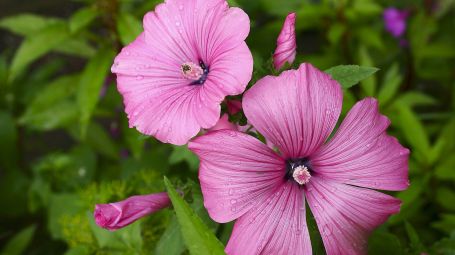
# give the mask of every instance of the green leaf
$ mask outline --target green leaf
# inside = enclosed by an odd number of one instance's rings
[[[12,61],[10,69],[10,80],[15,79],[19,73],[23,71],[27,66],[35,60],[44,55],[59,45],[64,41],[69,38],[69,33],[66,24],[59,23],[55,23],[47,26],[41,30],[39,32],[25,38],[25,39],[17,51]]]
[[[59,23],[63,22],[61,20],[37,15],[33,14],[21,14],[13,16],[7,17],[0,20],[0,27],[8,30],[16,34],[23,36],[28,36],[52,24]]]
[[[60,101],[40,112],[37,112],[31,115],[24,115],[19,121],[20,124],[25,125],[33,129],[38,130],[45,131],[67,126],[75,122],[78,116],[78,111],[76,103],[72,101],[68,100]]]
[[[450,189],[450,188],[442,186],[437,188],[436,197],[436,199],[439,205],[440,205],[444,208],[451,211],[455,211],[455,192]],[[453,172],[455,169],[453,168],[452,169]]]
[[[185,248],[184,241],[181,233],[179,224],[175,216],[170,222],[165,231],[162,235],[160,239],[155,248],[154,254],[159,255],[180,255],[184,252]]]
[[[126,13],[121,13],[118,18],[117,23],[117,30],[120,36],[120,39],[123,45],[126,45],[132,42],[142,31],[142,23],[138,20],[133,15]]]
[[[114,160],[118,158],[119,154],[118,148],[104,128],[98,124],[93,122],[94,123],[89,123],[89,126],[87,134],[87,143],[95,149],[101,154]]]
[[[67,99],[74,94],[77,85],[79,81],[79,75],[69,75],[67,76],[62,76],[55,80],[45,87],[40,89],[39,93],[35,96],[29,104],[25,112],[22,117],[26,119],[31,118],[35,115],[41,113],[54,105],[60,101]]]
[[[16,165],[18,156],[17,145],[16,146],[17,136],[17,132],[16,127],[14,121],[12,117],[8,112],[0,111],[0,168],[11,169]]]
[[[399,72],[399,67],[397,63],[394,63],[389,69],[385,75],[384,80],[383,79],[381,90],[379,91],[378,100],[382,105],[386,105],[396,94],[403,79]]]
[[[369,96],[373,96],[375,95],[376,87],[376,78],[373,76],[367,78],[362,80],[361,85],[362,90],[364,91],[365,95]],[[374,63],[366,47],[362,46],[359,49],[358,56],[360,65],[365,66],[374,66]]]
[[[453,233],[455,229],[455,214],[442,214],[439,221],[432,223],[432,226],[445,232],[449,233]],[[450,254],[452,253],[447,253]]]
[[[83,57],[88,58],[88,57],[92,57],[96,52],[96,51],[87,41],[82,38],[78,37],[74,38],[70,38],[66,40],[60,45],[58,45],[55,49],[55,51],[60,52],[66,54]]]
[[[437,100],[426,94],[421,93],[416,91],[409,91],[399,96],[394,103],[400,103],[406,105],[411,108],[415,106],[424,106],[433,105],[437,104]]]
[[[398,116],[400,128],[404,136],[408,142],[419,154],[419,159],[428,160],[428,156],[427,153],[430,149],[429,137],[424,128],[422,123],[411,109],[405,105],[401,104],[397,104]]]
[[[32,239],[36,229],[36,225],[32,225],[22,230],[17,234],[10,240],[8,242],[4,247],[1,253],[1,255],[18,255],[23,254],[24,251],[30,243]]]
[[[196,155],[191,152],[187,147],[188,146],[173,146],[173,150],[169,158],[169,163],[174,164],[181,162],[186,162],[189,166],[191,170],[197,170],[199,163],[199,161]]]
[[[364,67],[356,65],[340,65],[331,68],[325,71],[327,73],[332,76],[332,78],[336,80],[340,83],[343,88],[349,88],[372,75],[380,69],[372,67]]]
[[[98,13],[97,9],[96,9],[92,7],[88,7],[80,9],[70,18],[69,23],[70,32],[73,33],[77,32],[83,28],[88,25],[97,17]]]
[[[189,206],[180,196],[166,177],[165,176],[164,181],[166,188],[175,210],[179,224],[180,224],[184,240],[191,254],[205,255],[208,254],[225,254],[223,246],[213,233],[202,221]]]
[[[81,77],[77,95],[77,101],[80,111],[81,137],[85,137],[87,128],[89,121],[99,99],[100,91],[105,81],[105,79],[111,65],[114,55],[112,49],[106,47],[102,49],[89,61],[84,70]]]
[[[405,224],[406,232],[407,232],[410,243],[411,248],[414,254],[419,254],[424,251],[424,247],[420,240],[420,239],[416,231],[412,225],[408,222],[405,222]]]
[[[368,244],[368,254],[373,255],[381,255],[385,254],[392,255],[404,255],[405,253],[398,238],[393,234],[379,230],[373,232],[369,239]]]
[[[450,180],[455,181],[455,153],[451,153],[446,159],[441,161],[437,166],[435,172],[436,175],[439,179],[444,180]]]

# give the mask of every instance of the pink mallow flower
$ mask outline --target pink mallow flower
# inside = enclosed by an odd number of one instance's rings
[[[397,38],[399,38],[405,33],[406,29],[406,20],[409,14],[410,13],[406,10],[400,10],[396,8],[392,7],[391,7],[384,10],[383,15],[384,22],[386,30],[393,36]]]
[[[290,64],[294,62],[296,55],[296,47],[297,49],[296,40],[295,27],[296,15],[295,13],[291,13],[287,16],[281,31],[277,39],[277,47],[273,55],[273,62],[275,70],[280,70],[284,66],[286,62]]]
[[[201,128],[208,129],[215,125],[220,115],[220,104],[226,95],[235,95],[243,93],[252,76],[253,59],[245,40],[249,32],[250,24],[249,18],[245,12],[238,8],[230,8],[225,0],[167,0],[155,7],[155,11],[146,14],[143,21],[144,31],[130,44],[122,49],[112,65],[112,72],[116,73],[118,90],[122,94],[130,127],[135,127],[142,133],[153,136],[162,142],[182,145],[199,132]]]
[[[124,227],[143,217],[169,206],[170,204],[170,200],[166,192],[158,193],[146,195],[140,195],[129,197],[128,199],[118,202],[106,204],[97,204],[94,212],[94,216],[96,224],[103,228],[113,231]]]
[[[378,102],[372,98],[367,98],[357,103],[347,115],[333,137],[327,141],[338,120],[342,104],[342,90],[339,84],[328,75],[309,64],[302,64],[298,70],[285,71],[278,77],[268,76],[258,81],[244,96],[243,109],[248,119],[261,134],[279,149],[277,153],[255,138],[241,132],[226,130],[211,132],[189,143],[189,148],[200,157],[199,177],[204,198],[204,204],[213,220],[223,223],[237,219],[226,249],[227,254],[313,254],[306,219],[306,201],[315,217],[327,254],[366,254],[367,237],[373,229],[387,220],[390,215],[399,212],[401,202],[393,197],[374,190],[405,190],[408,186],[408,160],[409,150],[401,146],[397,140],[385,133],[390,121],[378,112]]]

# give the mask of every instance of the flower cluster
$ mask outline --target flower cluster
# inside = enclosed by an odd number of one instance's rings
[[[278,76],[264,76],[245,92],[253,71],[253,57],[245,41],[251,28],[248,16],[242,9],[228,6],[226,0],[167,0],[144,16],[144,31],[116,57],[112,70],[117,76],[118,91],[122,94],[130,126],[165,143],[188,146],[200,159],[199,178],[204,198],[204,205],[212,219],[220,223],[236,220],[232,234],[226,248],[227,254],[311,254],[312,250],[306,218],[308,205],[317,223],[327,254],[365,254],[368,234],[400,209],[400,200],[375,190],[399,191],[408,188],[408,149],[401,146],[397,140],[385,132],[391,121],[379,113],[378,102],[373,98],[365,98],[354,105],[334,133],[341,111],[343,96],[341,86],[327,74],[307,63],[301,64],[298,69],[284,71]],[[123,227],[144,216],[169,205],[170,201],[165,193],[133,197],[121,202],[97,206],[95,214],[97,224],[111,230]],[[273,67],[278,71],[295,61],[297,46],[295,28],[296,14],[291,12],[286,19],[277,40],[277,47],[273,56]],[[244,126],[228,121],[235,114],[244,114],[248,124]],[[225,99],[224,97],[243,94],[242,100]],[[259,134],[266,139],[267,145],[253,135]],[[226,105],[226,112],[222,112],[222,104]]]

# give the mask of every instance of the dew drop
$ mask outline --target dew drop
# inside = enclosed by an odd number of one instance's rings
[[[231,199],[230,203],[233,204],[234,204],[238,201],[235,199]]]
[[[179,5],[179,7],[178,7],[180,11],[182,11],[184,7],[183,5]]]
[[[144,77],[141,75],[137,75],[136,78],[136,80],[142,80]]]
[[[232,208],[231,206],[231,210],[232,212],[236,212],[237,209],[234,205]]]
[[[180,26],[180,22],[177,21],[176,24],[176,26]]]
[[[228,193],[228,194],[232,196],[234,193],[235,192],[234,189],[230,189]]]
[[[330,236],[332,234],[332,230],[331,230],[330,226],[326,225],[324,226],[322,231],[325,236]]]

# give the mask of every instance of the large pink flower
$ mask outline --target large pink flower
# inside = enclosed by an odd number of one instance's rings
[[[268,76],[260,80],[244,95],[243,108],[248,119],[263,136],[280,150],[278,154],[255,138],[240,132],[229,130],[214,131],[195,139],[188,147],[200,157],[200,171],[199,176],[204,197],[204,204],[212,218],[220,223],[237,219],[232,235],[226,248],[227,254],[313,254],[306,222],[305,201],[307,201],[316,221],[328,254],[365,254],[367,236],[377,226],[383,223],[390,215],[399,211],[401,201],[372,189],[403,190],[409,186],[407,175],[409,150],[401,146],[396,139],[386,134],[386,129],[390,123],[388,119],[379,113],[377,100],[370,98],[360,101],[350,111],[333,137],[327,141],[339,118],[342,102],[342,91],[339,84],[328,75],[307,64],[302,64],[298,70],[285,71],[278,77]]]
[[[143,21],[144,31],[134,42],[124,48],[115,60],[112,71],[117,74],[118,91],[124,96],[125,109],[129,119],[129,124],[145,134],[154,136],[161,141],[179,145],[185,144],[203,128],[209,128],[215,125],[220,116],[220,104],[226,95],[236,95],[243,92],[252,75],[253,59],[248,47],[244,41],[248,35],[250,26],[248,17],[240,8],[229,8],[225,0],[167,0],[162,4],[158,5],[154,11],[146,14]]]

